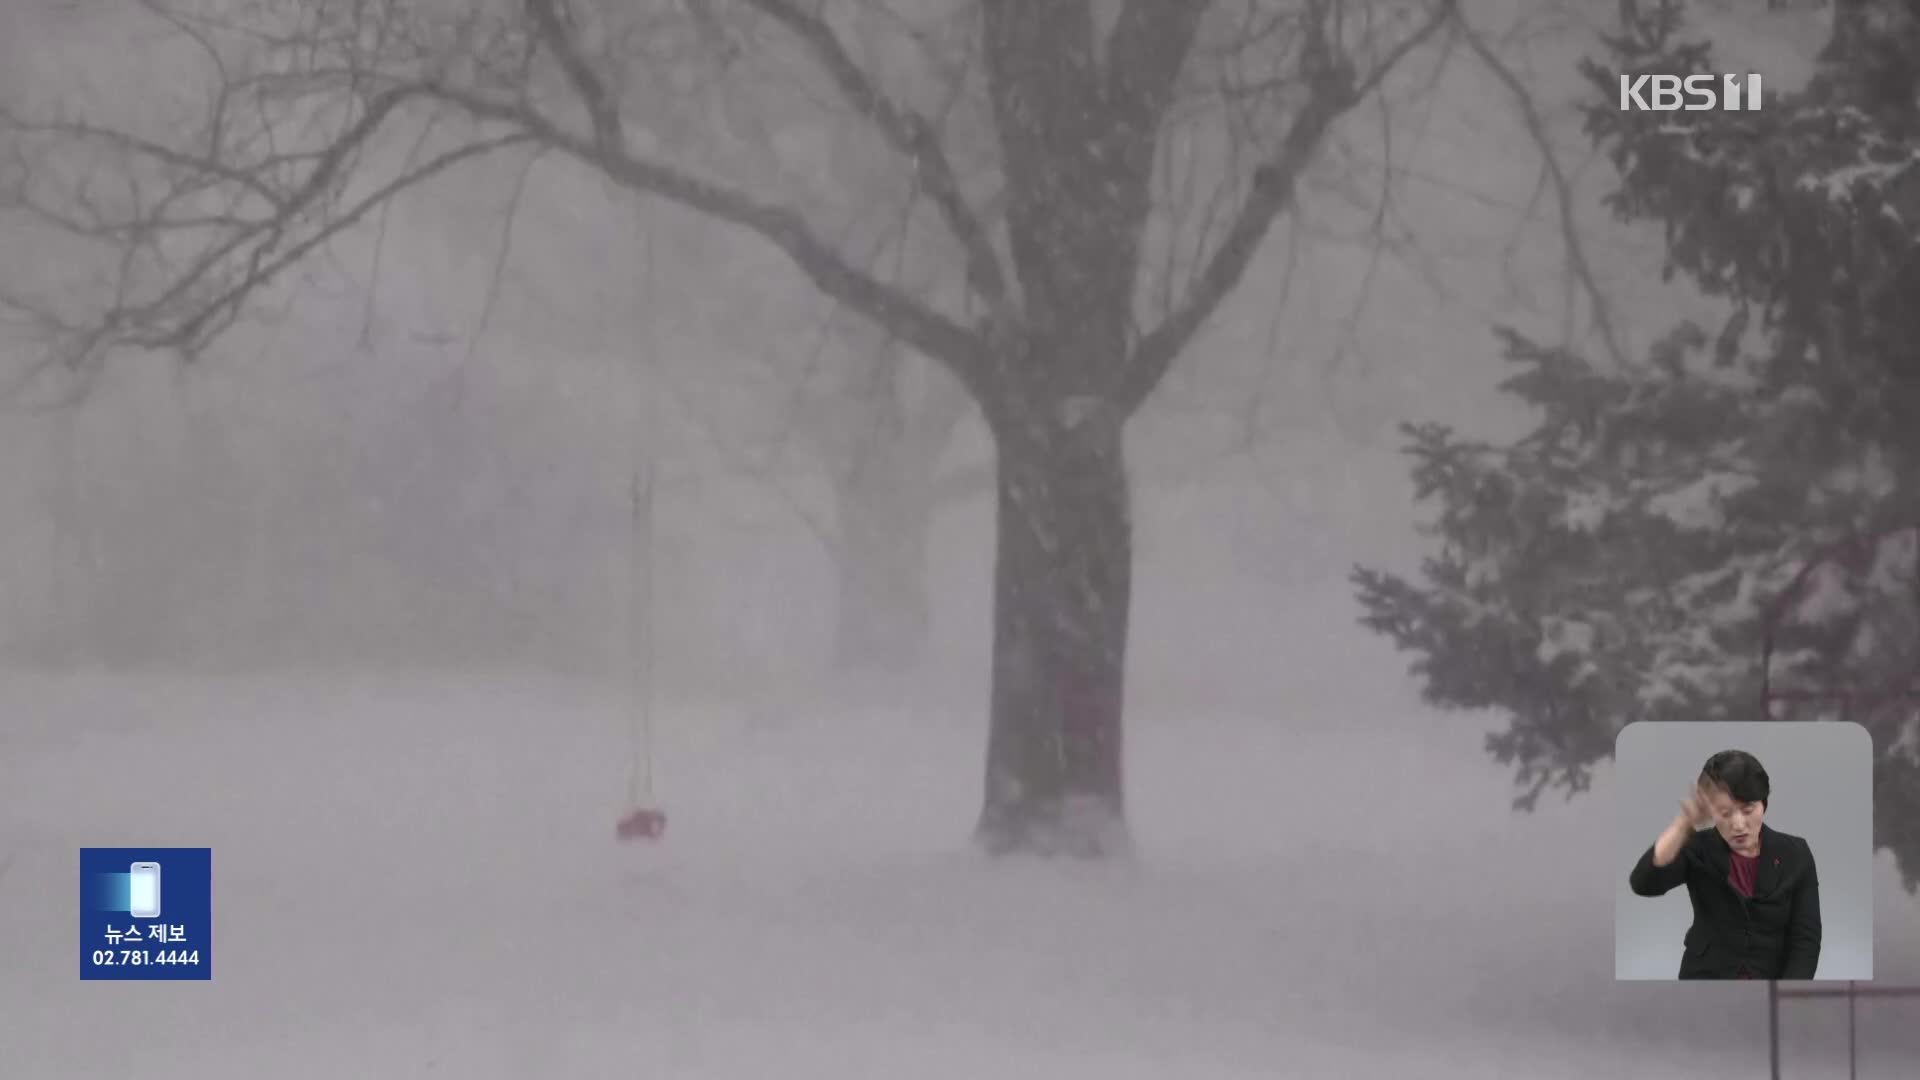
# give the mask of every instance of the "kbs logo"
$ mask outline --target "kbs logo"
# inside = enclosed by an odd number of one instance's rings
[[[1672,75],[1642,75],[1632,78],[1623,74],[1620,78],[1620,111],[1705,111],[1718,109],[1728,111],[1759,111],[1762,103],[1762,80],[1760,74],[1736,75],[1696,75],[1683,78]]]

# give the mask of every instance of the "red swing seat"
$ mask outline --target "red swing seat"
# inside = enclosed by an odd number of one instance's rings
[[[644,840],[655,840],[663,835],[667,822],[665,812],[656,808],[644,807],[633,810],[616,823],[616,838],[623,841]]]

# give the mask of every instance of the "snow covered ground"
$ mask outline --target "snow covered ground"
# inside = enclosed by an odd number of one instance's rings
[[[1312,1076],[1533,1077],[1753,1077],[1766,1065],[1762,988],[1613,983],[1610,789],[1524,817],[1508,812],[1506,775],[1481,757],[1473,721],[1424,712],[1400,684],[1321,672],[1258,717],[1185,713],[1175,691],[1140,692],[1132,734],[1133,810],[1141,857],[1131,865],[983,861],[965,851],[982,742],[976,709],[901,703],[683,704],[663,711],[659,769],[673,829],[658,848],[617,847],[610,828],[626,783],[627,741],[618,699],[555,683],[368,679],[245,681],[8,677],[0,691],[0,891],[0,1074],[10,1078],[596,1077],[1181,1078]],[[212,983],[80,984],[74,960],[76,847],[141,844],[214,847],[216,965]],[[1844,1009],[1819,1003],[1788,1008],[1789,1077],[1844,1076]],[[1887,1001],[1862,1008],[1863,1077],[1912,1077],[1920,1067],[1911,1005]],[[1916,909],[1882,866],[1878,912],[1881,977],[1920,980]]]

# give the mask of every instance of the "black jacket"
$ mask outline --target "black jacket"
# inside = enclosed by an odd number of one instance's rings
[[[1731,848],[1714,828],[1696,831],[1672,863],[1656,868],[1651,844],[1629,874],[1633,893],[1654,898],[1684,884],[1693,907],[1693,922],[1685,937],[1679,979],[1735,979],[1744,965],[1755,979],[1813,979],[1821,949],[1822,929],[1815,862],[1806,840],[1763,826],[1753,898],[1742,897],[1729,881]]]

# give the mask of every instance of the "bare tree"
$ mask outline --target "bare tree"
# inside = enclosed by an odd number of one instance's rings
[[[140,1],[203,49],[208,75],[204,121],[189,137],[163,141],[70,118],[10,122],[19,136],[46,142],[19,194],[34,213],[107,250],[105,302],[89,310],[70,295],[21,303],[55,344],[48,360],[85,368],[122,345],[197,353],[300,264],[397,195],[506,148],[532,147],[586,162],[618,186],[753,233],[782,252],[821,293],[946,369],[976,403],[997,447],[997,537],[991,721],[979,839],[989,850],[1100,853],[1123,847],[1121,707],[1131,588],[1131,514],[1122,430],[1240,280],[1331,129],[1454,15],[1454,0],[1277,3],[1269,0],[927,0],[910,10],[789,0],[568,4],[561,0],[254,0],[244,3]],[[964,296],[918,296],[853,256],[816,194],[773,189],[792,176],[723,178],[726,153],[700,138],[745,85],[770,86],[785,78],[776,137],[800,138],[836,119],[857,122],[900,166],[898,189],[942,230],[964,278]],[[955,72],[957,107],[945,123],[860,63],[838,27],[855,7],[884,13],[909,41],[963,33],[978,44],[979,65]],[[1157,174],[1176,107],[1215,109],[1223,139],[1191,141],[1181,153],[1208,152],[1223,199],[1196,258],[1164,260],[1150,228]],[[994,192],[969,190],[977,170],[956,165],[954,131],[986,131],[1005,227],[992,229],[978,209]],[[720,35],[728,44],[711,72],[694,79],[663,53]],[[693,100],[722,103],[692,119],[677,106]],[[842,206],[842,225],[863,221],[862,206]]]

